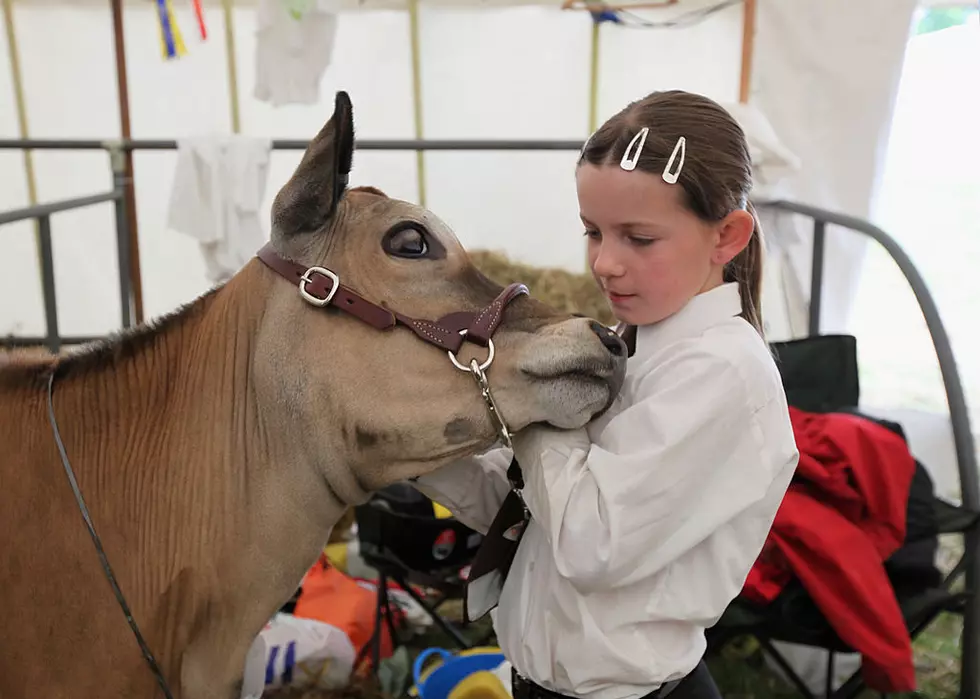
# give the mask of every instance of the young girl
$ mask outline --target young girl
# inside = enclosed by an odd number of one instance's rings
[[[760,306],[763,243],[755,212],[747,200],[751,185],[750,157],[742,129],[721,106],[702,96],[678,91],[653,93],[612,117],[587,141],[576,169],[577,192],[592,274],[633,342],[624,387],[612,408],[585,428],[565,431],[534,425],[513,436],[513,450],[523,470],[523,496],[531,516],[504,585],[494,619],[499,644],[513,666],[516,699],[563,696],[590,699],[614,699],[720,697],[702,659],[706,647],[704,630],[714,624],[741,588],[762,547],[799,458],[779,375],[764,338]],[[499,448],[477,457],[461,460],[417,481],[416,486],[473,528],[485,533],[508,491],[509,450]]]

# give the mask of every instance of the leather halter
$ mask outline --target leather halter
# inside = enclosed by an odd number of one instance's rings
[[[511,283],[486,307],[478,312],[455,312],[435,320],[415,319],[367,300],[341,283],[338,274],[324,267],[316,266],[308,267],[282,258],[268,242],[256,256],[269,267],[289,281],[298,285],[300,295],[309,303],[317,307],[333,306],[348,313],[379,330],[390,330],[401,324],[429,343],[446,350],[454,366],[473,375],[496,428],[506,446],[511,447],[510,430],[495,404],[485,373],[486,369],[492,364],[495,352],[492,336],[502,319],[506,306],[520,295],[528,294],[528,288],[522,283]],[[480,364],[473,358],[468,366],[462,365],[455,356],[465,339],[488,348],[487,358]]]
[[[401,323],[424,340],[455,354],[465,339],[485,347],[492,345],[491,337],[499,324],[506,306],[518,296],[529,293],[527,287],[519,283],[513,283],[506,287],[489,306],[478,313],[458,312],[447,315],[436,321],[411,318],[367,300],[341,283],[337,274],[327,268],[315,266],[309,267],[284,259],[268,243],[256,253],[261,261],[289,281],[298,285],[301,296],[312,305],[320,307],[332,305],[356,317],[379,330],[388,330]]]

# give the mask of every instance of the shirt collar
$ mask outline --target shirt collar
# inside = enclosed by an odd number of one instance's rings
[[[729,282],[697,295],[676,313],[663,320],[653,324],[641,326],[624,326],[621,331],[631,357],[639,350],[641,356],[648,355],[657,349],[685,337],[693,336],[722,321],[738,315],[742,312],[740,295],[737,282]]]

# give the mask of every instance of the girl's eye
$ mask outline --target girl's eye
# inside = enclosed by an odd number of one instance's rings
[[[630,242],[638,246],[643,247],[648,246],[655,242],[656,239],[652,238],[640,237],[632,236],[630,238]]]
[[[596,230],[592,229],[588,229],[584,231],[584,236],[590,238],[597,239],[601,239],[601,234]]]

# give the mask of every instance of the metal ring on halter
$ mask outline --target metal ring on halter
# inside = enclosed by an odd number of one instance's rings
[[[488,339],[488,355],[482,364],[479,365],[479,370],[484,371],[490,366],[493,361],[495,353],[494,345],[492,339]],[[452,351],[448,351],[447,353],[450,359],[455,366],[462,371],[471,372],[471,368],[460,363]],[[467,329],[459,330],[459,334],[465,336],[467,333]]]

